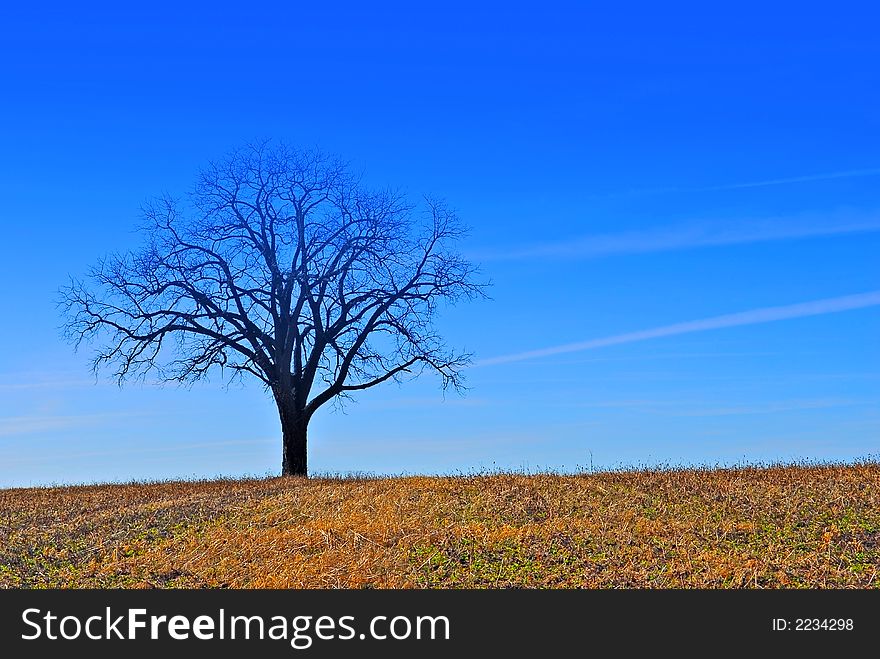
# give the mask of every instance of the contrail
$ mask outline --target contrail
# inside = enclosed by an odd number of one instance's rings
[[[781,320],[832,313],[880,305],[880,290],[870,292],[783,306],[769,307],[670,325],[586,341],[560,345],[490,358],[475,362],[474,366],[484,366],[516,362],[566,353],[577,352],[615,345],[630,343],[663,337],[731,327],[764,323]]]
[[[743,182],[694,187],[680,186],[671,186],[631,189],[614,193],[595,196],[602,197],[636,196],[664,194],[732,190],[774,186],[828,180],[866,177],[880,175],[880,168],[859,169],[820,173]]]
[[[869,169],[850,170],[844,171],[823,173],[782,178],[770,179],[761,181],[727,184],[697,188],[692,190],[709,191],[715,191],[762,187],[803,182],[872,176],[880,175],[880,168],[871,168]]]
[[[708,247],[713,247],[875,232],[880,231],[880,213],[867,214],[839,213],[818,219],[810,217],[752,219],[722,222],[717,220],[675,225],[610,234],[574,237],[558,242],[542,243],[487,250],[471,255],[475,260],[488,261],[522,260],[540,258],[599,258],[618,255],[663,252]]]

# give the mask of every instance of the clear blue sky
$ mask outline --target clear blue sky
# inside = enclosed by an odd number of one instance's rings
[[[538,469],[805,459],[850,459],[877,453],[880,436],[880,44],[876,33],[880,12],[872,4],[734,3],[722,10],[710,4],[622,3],[455,5],[349,3],[206,4],[203,11],[156,3],[6,9],[0,28],[0,185],[2,316],[0,327],[0,486],[154,478],[278,473],[281,441],[273,402],[257,387],[126,385],[90,377],[87,350],[75,355],[60,335],[55,291],[106,253],[138,245],[139,206],[154,194],[187,192],[199,167],[249,139],[272,137],[341,154],[376,184],[445,197],[474,231],[462,247],[494,282],[491,301],[454,307],[440,322],[450,344],[472,350],[481,362],[468,372],[469,395],[442,397],[436,380],[369,390],[342,413],[322,409],[311,426],[311,468],[322,472],[430,473],[499,468]]]

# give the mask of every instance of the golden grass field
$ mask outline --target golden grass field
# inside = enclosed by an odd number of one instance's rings
[[[579,475],[494,475],[442,477],[232,480],[0,490],[0,587],[119,587],[500,588],[877,588],[880,563],[880,464],[867,462],[854,465],[608,472]]]

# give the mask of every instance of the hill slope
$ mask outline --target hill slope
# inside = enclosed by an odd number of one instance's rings
[[[435,478],[323,480],[280,479],[0,490],[0,587],[739,587],[877,587],[880,564],[880,464],[603,473],[579,476],[505,475]]]

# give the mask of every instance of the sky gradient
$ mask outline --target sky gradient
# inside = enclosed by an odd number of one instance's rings
[[[439,326],[451,345],[476,353],[465,397],[441,393],[436,379],[373,388],[342,410],[321,409],[310,427],[310,467],[316,472],[452,473],[486,469],[573,469],[658,464],[720,464],[776,460],[846,460],[880,454],[880,112],[880,46],[874,30],[880,11],[867,3],[839,3],[820,12],[799,5],[738,3],[728,10],[645,4],[615,10],[593,3],[545,3],[530,12],[504,4],[412,6],[338,3],[329,10],[267,4],[242,15],[240,5],[213,3],[210,13],[152,2],[146,7],[11,9],[0,27],[2,229],[0,269],[5,310],[0,328],[0,486],[278,473],[281,441],[274,403],[255,383],[228,387],[217,379],[188,388],[147,381],[119,387],[107,377],[90,375],[88,346],[76,353],[61,337],[56,290],[106,254],[139,246],[140,207],[154,195],[186,195],[199,168],[250,139],[275,138],[340,154],[371,184],[445,198],[472,231],[460,247],[493,282],[489,300],[444,309]]]

